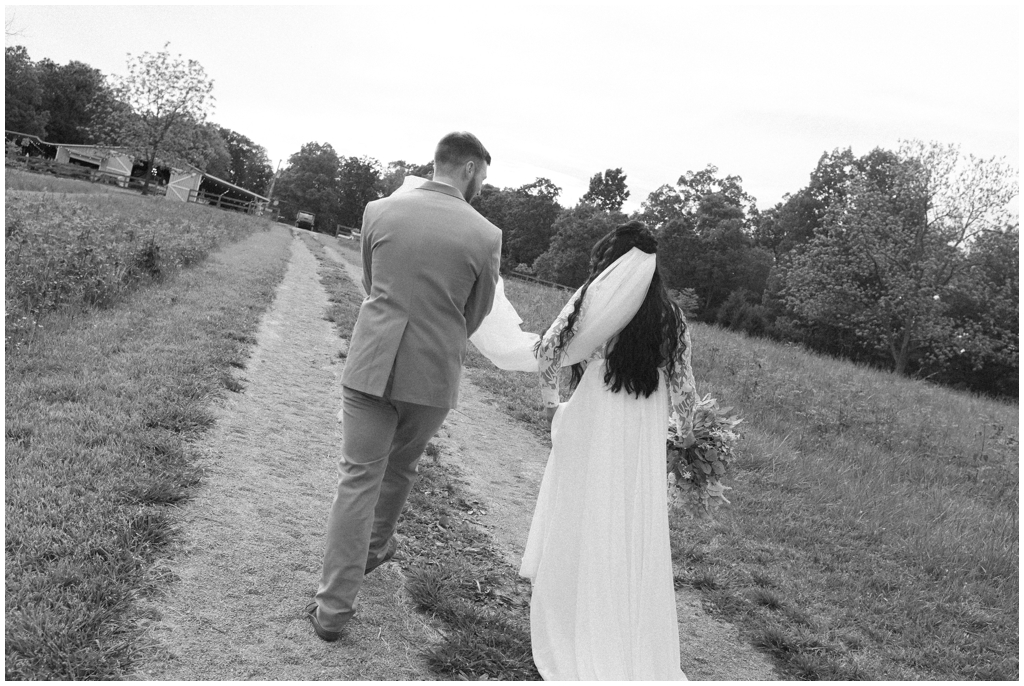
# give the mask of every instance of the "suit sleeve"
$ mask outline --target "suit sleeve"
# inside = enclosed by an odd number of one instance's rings
[[[492,308],[500,267],[501,236],[500,231],[495,239],[483,269],[477,278],[466,304],[464,313],[467,329],[467,335],[470,336],[475,332]]]
[[[360,243],[363,272],[362,285],[366,294],[369,295],[372,285],[372,238],[370,234],[369,227],[370,223],[369,216],[371,209],[369,205],[365,208],[362,222]]]

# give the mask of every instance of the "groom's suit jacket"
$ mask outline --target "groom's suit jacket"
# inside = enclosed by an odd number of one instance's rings
[[[455,408],[467,340],[491,309],[499,273],[501,231],[479,214],[453,186],[429,180],[418,188],[369,203],[364,210],[361,239],[365,297],[354,328],[342,380],[345,387],[382,397],[390,381],[390,399],[438,407]]]

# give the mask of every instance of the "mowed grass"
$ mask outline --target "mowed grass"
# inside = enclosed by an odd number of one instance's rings
[[[736,407],[746,421],[729,504],[718,507],[710,518],[695,518],[684,508],[671,513],[677,583],[692,585],[749,640],[775,656],[787,676],[804,679],[1018,679],[1019,462],[1018,407],[949,390],[692,322],[693,364],[699,392]],[[470,353],[473,378],[494,393],[507,413],[545,434],[535,376],[496,370],[476,351]],[[523,330],[543,331],[570,295],[508,278],[505,291],[524,319]]]
[[[197,242],[185,249],[191,269],[173,258],[174,248],[159,253],[172,256],[141,288],[122,287],[102,305],[70,298],[45,311],[30,312],[33,330],[8,341],[5,360],[5,657],[5,676],[10,679],[111,679],[129,673],[138,634],[124,619],[132,600],[163,582],[151,574],[151,560],[174,536],[167,509],[184,500],[203,476],[194,466],[189,446],[213,421],[208,408],[213,397],[242,389],[230,371],[245,364],[258,322],[284,272],[291,234],[254,218],[184,205],[160,206],[164,199],[140,199],[112,194],[105,199],[112,207],[84,204],[76,215],[64,204],[69,198],[52,195],[50,206],[12,204],[26,234],[37,224],[50,241],[60,228],[53,216],[87,216],[115,232],[120,217],[154,238],[158,247],[180,245],[182,227],[192,224]]]

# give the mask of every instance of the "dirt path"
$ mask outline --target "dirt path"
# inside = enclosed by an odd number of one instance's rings
[[[209,476],[195,499],[180,511],[184,542],[165,566],[177,578],[164,597],[144,601],[144,620],[154,645],[137,674],[138,679],[349,679],[434,680],[416,654],[419,648],[439,635],[406,601],[398,565],[388,564],[369,577],[360,598],[361,608],[346,639],[330,645],[316,639],[300,611],[314,591],[321,561],[323,531],[334,483],[340,432],[335,416],[340,404],[341,341],[323,316],[328,303],[316,274],[316,259],[297,237],[293,242],[291,262],[276,299],[262,322],[252,359],[240,379],[247,389],[219,406],[216,427],[201,446]],[[472,383],[472,373],[464,379],[459,409],[450,413],[438,437],[447,460],[457,465],[486,511],[478,516],[509,563],[518,566],[549,447],[501,412],[487,395]],[[768,659],[737,639],[736,629],[703,613],[697,594],[682,590],[677,593],[684,670],[692,680],[768,680],[776,678]],[[361,270],[327,245],[327,255],[344,266],[358,284]]]

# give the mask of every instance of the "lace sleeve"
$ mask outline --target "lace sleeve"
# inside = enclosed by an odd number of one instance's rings
[[[681,435],[688,433],[692,428],[693,415],[697,397],[691,363],[691,345],[689,331],[685,324],[685,320],[680,320],[680,345],[677,349],[673,374],[668,381],[672,413]]]
[[[548,408],[557,407],[560,401],[559,390],[559,373],[564,355],[564,349],[557,349],[559,335],[567,323],[568,314],[564,309],[543,337],[536,352],[539,368],[540,387],[544,406]]]

